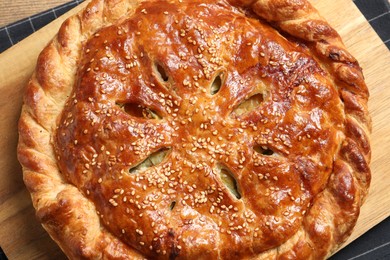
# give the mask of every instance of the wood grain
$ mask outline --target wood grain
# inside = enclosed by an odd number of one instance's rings
[[[353,233],[345,244],[345,246],[390,215],[390,198],[389,194],[390,180],[388,173],[390,166],[390,122],[390,52],[370,26],[364,17],[353,3],[349,0],[338,1],[334,0],[330,1],[316,0],[312,1],[315,6],[328,21],[333,26],[337,29],[349,51],[357,58],[363,70],[366,81],[370,91],[369,109],[372,117],[373,127],[371,138],[372,158],[371,164],[372,174],[372,180],[369,195],[361,210],[360,217]]]
[[[4,26],[22,19],[58,6],[66,3],[71,0],[55,0],[33,1],[29,0],[25,1],[21,0],[0,0],[0,27]]]
[[[0,55],[0,91],[1,95],[0,102],[0,151],[2,151],[0,159],[1,178],[0,183],[0,245],[9,259],[44,259],[67,259],[58,247],[50,238],[35,218],[35,213],[32,205],[30,196],[23,183],[21,167],[17,160],[16,154],[17,138],[17,124],[21,109],[23,92],[28,80],[31,76],[39,53],[58,30],[61,24],[67,17],[81,9],[86,4],[82,4],[71,11],[19,43],[13,46]]]
[[[37,56],[40,51],[54,35],[64,18],[62,17],[0,55],[0,151],[2,151],[0,158],[1,179],[0,184],[0,245],[10,259],[63,259],[64,255],[44,231],[35,218],[29,195],[23,184],[21,169],[16,157],[17,133],[17,124],[21,107],[23,90],[34,68]],[[390,177],[387,173],[390,168],[390,120],[390,66],[390,53],[355,6],[351,0],[313,0],[314,4],[342,36],[349,50],[359,60],[364,72],[371,94],[369,106],[373,118],[372,149],[372,171],[373,177],[369,196],[361,212],[361,216],[353,233],[347,244],[390,215],[390,197],[387,192],[390,185]],[[84,4],[71,11],[72,14],[81,8]]]

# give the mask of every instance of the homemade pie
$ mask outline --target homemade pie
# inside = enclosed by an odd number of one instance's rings
[[[359,64],[345,48],[338,34],[306,0],[105,0],[93,0],[83,11],[65,21],[57,35],[40,54],[35,72],[27,87],[19,127],[20,138],[18,154],[38,218],[44,227],[70,259],[320,259],[329,257],[351,234],[370,183],[370,119],[367,108],[368,93]]]

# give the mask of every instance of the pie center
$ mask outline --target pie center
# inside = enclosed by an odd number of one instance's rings
[[[132,247],[151,257],[183,251],[190,257],[192,250],[216,257],[212,245],[223,248],[223,255],[232,252],[261,252],[284,242],[296,232],[311,201],[324,187],[331,171],[334,153],[337,148],[338,128],[342,127],[343,117],[331,111],[343,109],[332,81],[322,80],[327,74],[307,52],[303,47],[290,43],[265,22],[246,16],[245,10],[235,9],[223,1],[211,4],[201,1],[174,3],[162,1],[142,4],[129,19],[99,31],[86,43],[76,85],[72,96],[64,110],[55,140],[56,152],[61,159],[58,163],[64,176],[94,202],[104,227]],[[217,245],[217,241],[227,241],[225,246]]]

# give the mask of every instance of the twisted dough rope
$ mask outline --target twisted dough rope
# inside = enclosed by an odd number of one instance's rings
[[[115,21],[134,6],[138,2],[118,1],[98,1],[93,1],[80,13],[71,17],[64,22],[55,38],[48,45],[39,56],[36,69],[27,87],[19,127],[20,138],[18,148],[18,157],[23,167],[24,181],[31,194],[38,218],[47,231],[67,255],[71,259],[89,258],[96,259],[111,259],[115,258],[124,259],[145,259],[140,254],[112,235],[101,226],[94,204],[82,195],[76,187],[67,183],[59,171],[56,163],[57,159],[52,146],[52,133],[56,131],[56,124],[67,99],[71,94],[76,77],[78,59],[82,50],[82,44],[101,27]]]
[[[23,167],[25,182],[31,193],[37,215],[50,235],[71,258],[125,258],[140,259],[144,258],[101,227],[94,205],[75,188],[64,180],[56,165],[56,159],[53,150],[51,132],[55,132],[57,119],[65,103],[64,96],[70,96],[76,75],[77,64],[83,43],[98,29],[131,14],[140,1],[110,0],[93,0],[85,10],[65,21],[58,34],[40,55],[36,70],[28,85],[19,126],[20,138],[18,150],[19,159]],[[309,46],[315,49],[320,60],[328,65],[345,106],[345,137],[334,163],[334,171],[325,190],[315,198],[301,229],[286,242],[279,247],[263,253],[256,258],[262,259],[275,258],[320,258],[328,256],[335,246],[344,241],[351,233],[370,182],[370,171],[368,166],[370,159],[370,149],[368,136],[371,126],[367,108],[368,92],[358,63],[346,50],[339,36],[306,0],[260,0],[256,1],[230,0],[233,5],[250,8],[260,17],[270,22],[288,34],[308,42]],[[332,218],[337,214],[337,219]]]
[[[309,47],[313,48],[322,62],[328,64],[331,75],[335,75],[334,80],[338,89],[340,97],[344,103],[344,108],[346,116],[345,123],[345,138],[334,161],[334,169],[327,186],[324,191],[315,198],[313,205],[304,222],[305,233],[301,231],[296,234],[299,238],[289,251],[283,254],[286,249],[283,244],[274,256],[298,258],[316,258],[329,256],[337,248],[333,248],[344,242],[351,233],[358,217],[360,208],[367,194],[371,176],[369,165],[371,154],[369,139],[369,134],[371,130],[371,121],[368,111],[367,104],[369,95],[360,66],[356,60],[345,48],[339,35],[307,0],[229,0],[234,5],[249,8],[259,16],[290,35],[308,42]],[[325,230],[320,230],[319,227],[329,227]],[[353,196],[348,196],[351,192]]]

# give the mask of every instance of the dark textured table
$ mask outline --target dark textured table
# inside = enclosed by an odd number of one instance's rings
[[[370,230],[353,242],[333,256],[330,260],[350,260],[354,259],[361,260],[381,260],[390,259],[390,218],[388,218]],[[0,28],[0,53],[4,51],[61,15],[82,2],[81,0],[76,0],[68,3],[8,25],[4,27]],[[352,0],[363,14],[385,44],[390,50],[390,4],[389,0]],[[0,260],[8,259],[0,248]]]

